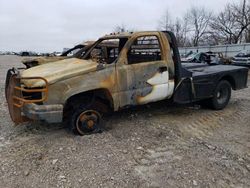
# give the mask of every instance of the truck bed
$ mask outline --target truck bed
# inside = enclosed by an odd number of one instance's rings
[[[228,81],[231,85],[233,90],[236,90],[246,88],[247,86],[248,68],[236,66],[226,65],[209,65],[198,63],[182,63],[182,67],[188,71],[192,73],[193,86],[194,90],[192,94],[191,92],[187,93],[186,91],[190,91],[192,87],[191,83],[187,78],[182,85],[182,89],[180,89],[180,93],[176,94],[176,101],[181,101],[181,103],[184,103],[192,101],[197,101],[203,99],[209,98],[213,96],[213,93],[219,81],[223,79]]]
[[[213,66],[205,65],[193,65],[195,64],[189,66],[185,66],[186,69],[192,72],[193,79],[206,78],[206,77],[212,79],[211,75],[212,76],[221,77],[224,75],[232,76],[237,80],[247,81],[247,75],[248,69],[243,67],[226,65],[217,65]]]

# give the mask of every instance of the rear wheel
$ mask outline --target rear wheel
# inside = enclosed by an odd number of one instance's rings
[[[216,110],[220,110],[226,107],[231,97],[231,86],[229,82],[225,80],[221,80],[217,85],[212,98],[208,101],[210,106],[214,109]]]

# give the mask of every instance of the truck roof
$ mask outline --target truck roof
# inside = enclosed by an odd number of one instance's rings
[[[121,38],[129,38],[133,35],[146,35],[158,32],[160,31],[142,31],[138,32],[125,32],[111,33],[104,36],[99,39],[106,39]]]

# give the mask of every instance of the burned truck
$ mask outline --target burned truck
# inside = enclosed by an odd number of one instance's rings
[[[69,126],[74,133],[81,135],[94,133],[102,131],[102,116],[108,113],[133,106],[140,105],[163,100],[169,100],[175,103],[184,104],[198,102],[205,104],[216,110],[221,110],[228,105],[231,95],[231,89],[236,90],[246,88],[247,84],[248,68],[226,65],[208,65],[191,63],[183,64],[181,63],[175,36],[170,32],[154,31],[148,32],[120,33],[107,35],[101,38],[87,48],[81,49],[73,56],[23,69],[13,68],[8,71],[6,81],[6,97],[11,118],[15,124],[20,124],[27,121],[39,120],[51,123],[64,122]]]
[[[92,41],[88,41],[82,44],[79,44],[71,48],[64,52],[59,56],[36,57],[30,58],[24,58],[22,61],[22,63],[27,67],[25,68],[30,68],[35,66],[40,65],[51,62],[53,62],[61,60],[68,58],[68,56],[72,56],[70,54],[74,52],[75,51],[83,50],[85,51],[89,49],[93,43]]]

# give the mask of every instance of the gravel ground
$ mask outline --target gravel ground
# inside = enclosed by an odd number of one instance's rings
[[[8,68],[15,66],[21,66],[20,62],[21,58],[14,56],[0,56],[0,186],[5,188],[12,187],[132,187],[250,187],[250,117],[249,113],[250,107],[250,88],[234,92],[230,103],[227,108],[222,111],[214,111],[206,109],[201,109],[197,106],[178,107],[169,105],[164,102],[152,104],[118,112],[106,119],[106,125],[108,130],[100,134],[85,136],[75,136],[68,132],[61,124],[29,123],[15,127],[9,118],[4,92],[5,75]]]

